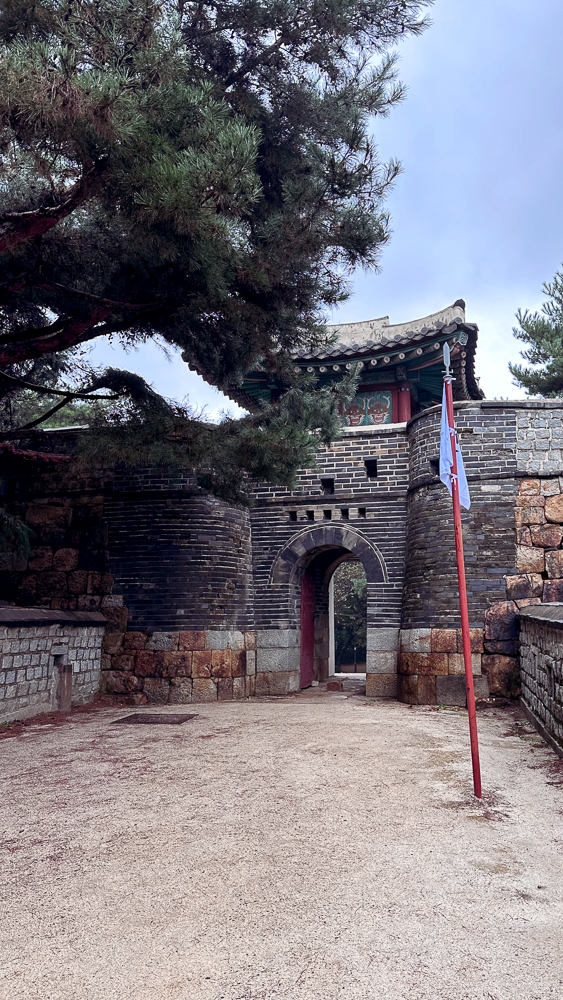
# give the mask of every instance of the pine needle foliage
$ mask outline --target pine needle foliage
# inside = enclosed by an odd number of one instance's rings
[[[519,310],[516,316],[519,326],[513,330],[515,337],[531,346],[521,352],[521,356],[528,362],[529,366],[509,363],[509,369],[514,378],[515,384],[526,389],[529,394],[551,398],[563,395],[563,272],[559,271],[555,275],[553,281],[544,283],[543,292],[548,298],[539,313]]]
[[[258,363],[293,386],[289,357],[326,340],[322,311],[347,296],[350,271],[358,266],[376,270],[390,230],[384,199],[400,168],[396,162],[382,163],[369,131],[375,115],[386,115],[404,94],[395,74],[394,46],[403,36],[419,34],[426,26],[424,12],[429,0],[62,0],[0,0],[0,368],[6,370],[64,352],[107,333],[133,345],[155,336],[180,351],[185,362],[217,387],[229,391]],[[304,387],[296,384],[276,423],[274,415],[259,414],[260,433],[251,419],[242,425],[253,469],[268,470],[259,457],[264,428],[283,425],[298,398],[299,420],[318,418],[317,404],[303,402]],[[122,432],[141,434],[140,421],[156,433],[155,414],[168,421],[166,405],[150,404],[145,416],[124,375],[121,390],[130,400]],[[235,433],[229,422],[212,440]],[[119,440],[116,416],[111,432]],[[169,427],[162,427],[163,451]],[[255,452],[247,443],[256,434]]]
[[[9,553],[27,560],[31,552],[32,541],[34,537],[34,532],[16,515],[9,512],[5,508],[0,508],[0,553],[4,554]]]
[[[355,658],[358,663],[365,663],[367,639],[367,581],[364,568],[359,561],[343,562],[334,573],[335,656],[336,667],[353,664]]]
[[[276,404],[267,405],[258,413],[239,419],[228,418],[217,424],[207,423],[196,417],[186,408],[162,398],[136,376],[128,376],[129,394],[114,404],[105,404],[94,411],[92,433],[84,435],[81,442],[80,458],[84,467],[129,464],[133,451],[137,463],[168,468],[192,468],[198,486],[230,502],[246,505],[252,503],[252,488],[255,483],[267,481],[275,485],[294,486],[299,469],[316,467],[316,454],[321,445],[328,445],[340,432],[339,406],[352,400],[360,374],[355,367],[338,386],[314,389],[308,376],[289,389]],[[123,382],[123,373],[115,371],[113,380],[106,375],[104,382],[118,390]]]

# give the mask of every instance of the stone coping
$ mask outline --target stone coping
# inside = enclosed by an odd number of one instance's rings
[[[544,624],[549,627],[559,629],[563,629],[563,603],[552,603],[543,605],[531,605],[517,611],[518,617],[527,619]]]
[[[351,427],[346,426],[342,427],[343,436],[356,436],[366,435],[370,436],[397,433],[406,433],[407,422],[396,423],[375,425],[363,425]],[[335,439],[337,442],[339,439]]]
[[[100,612],[68,611],[38,608],[0,607],[0,626],[13,627],[52,625],[60,624],[69,626],[100,625],[105,624],[107,619]]]
[[[563,398],[558,399],[534,399],[512,400],[466,400],[454,401],[453,406],[455,410],[477,405],[479,407],[483,409],[526,409],[531,410],[536,409],[563,409]],[[410,428],[412,424],[430,414],[440,412],[441,410],[441,403],[427,408],[413,415],[408,422],[407,427]]]

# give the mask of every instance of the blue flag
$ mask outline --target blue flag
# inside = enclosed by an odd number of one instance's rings
[[[444,385],[442,403],[440,447],[440,457],[439,468],[441,481],[446,485],[451,497],[452,491],[452,473],[451,469],[453,462],[451,438],[455,438],[460,505],[466,509],[470,509],[470,496],[462,457],[456,435],[454,430],[450,430],[447,415],[445,382]]]

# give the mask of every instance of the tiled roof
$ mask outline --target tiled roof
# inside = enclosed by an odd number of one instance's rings
[[[444,342],[448,341],[452,354],[452,365],[455,377],[454,398],[458,400],[482,399],[484,394],[479,388],[474,369],[478,330],[477,325],[465,321],[465,303],[459,299],[454,305],[422,319],[403,324],[389,325],[387,317],[359,323],[331,326],[328,330],[343,336],[339,342],[325,348],[321,346],[300,354],[293,359],[296,368],[319,374],[325,379],[342,368],[350,368],[353,363],[359,362],[367,368],[376,367],[378,372],[390,371],[393,365],[404,364],[412,371],[425,371],[426,380],[441,364],[441,349]],[[257,404],[252,385],[262,381],[259,373],[263,371],[264,382],[268,380],[268,374],[258,365],[249,379],[240,389],[229,392],[230,397],[244,407],[253,410]],[[358,334],[371,334],[370,339],[359,339]],[[323,367],[323,361],[331,364]]]

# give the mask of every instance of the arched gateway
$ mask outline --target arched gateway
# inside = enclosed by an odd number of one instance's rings
[[[372,658],[371,645],[376,634],[393,632],[393,647],[399,629],[377,629],[377,613],[385,603],[394,585],[390,579],[385,557],[380,547],[357,526],[349,523],[324,523],[303,527],[289,536],[276,551],[272,551],[269,574],[259,598],[271,608],[276,607],[279,625],[277,629],[257,629],[257,691],[265,693],[279,693],[309,686],[313,679],[325,680],[330,669],[331,629],[330,606],[330,583],[335,570],[344,561],[359,561],[364,568],[368,585],[368,647]],[[396,653],[387,672],[393,676],[391,687],[396,690]]]
[[[384,560],[377,547],[354,528],[341,525],[329,525],[300,530],[283,547],[274,563],[270,576],[270,584],[290,587],[289,600],[299,608],[300,641],[299,646],[299,687],[308,687],[313,680],[325,681],[331,669],[331,646],[334,641],[330,583],[336,568],[344,561],[352,560],[361,562],[365,571],[368,584],[388,583],[388,576]]]
[[[295,533],[283,547],[273,564],[270,576],[270,584],[299,584],[309,562],[323,551],[345,550],[363,563],[368,583],[388,582],[388,576],[384,560],[376,545],[370,541],[358,530],[352,526],[330,525],[303,529]]]

